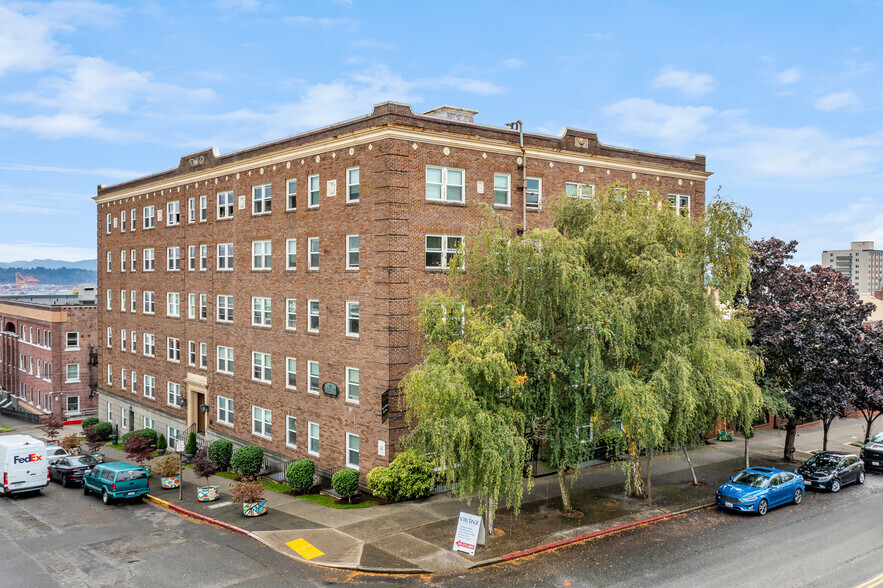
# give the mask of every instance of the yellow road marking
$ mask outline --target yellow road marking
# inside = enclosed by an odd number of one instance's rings
[[[310,560],[317,557],[324,555],[324,553],[302,538],[294,540],[284,544],[293,550],[306,560]]]
[[[883,573],[857,586],[856,588],[876,588],[883,585]]]

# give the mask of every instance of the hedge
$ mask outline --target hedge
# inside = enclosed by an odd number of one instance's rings
[[[214,461],[220,470],[227,470],[230,466],[233,449],[233,445],[231,441],[222,439],[219,439],[212,442],[208,448],[208,458]]]
[[[113,433],[113,425],[109,422],[99,422],[95,427],[104,442],[110,439]]]
[[[300,492],[306,491],[313,486],[315,475],[315,466],[313,461],[308,459],[304,459],[292,463],[288,467],[286,473],[286,480],[289,486]]]
[[[435,477],[432,465],[425,455],[413,449],[407,449],[397,455],[388,468],[382,467],[375,468],[370,471],[367,478],[368,488],[377,496],[388,500],[397,501],[426,497],[431,494],[435,481]]]
[[[83,430],[89,427],[93,427],[97,425],[100,421],[100,419],[96,417],[88,417],[82,420],[81,426]]]
[[[263,464],[263,449],[257,446],[249,445],[237,449],[233,454],[231,460],[231,469],[242,476],[253,477],[258,474]]]
[[[152,429],[142,429],[129,432],[124,434],[120,439],[120,443],[124,444],[130,438],[135,435],[138,435],[148,440],[151,445],[155,445],[157,441],[157,432]]]
[[[359,472],[353,469],[343,469],[333,474],[331,482],[333,490],[342,498],[350,498],[358,491],[358,484]]]

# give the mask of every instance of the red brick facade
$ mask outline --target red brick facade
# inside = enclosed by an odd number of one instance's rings
[[[402,417],[381,422],[381,394],[390,389],[390,415],[399,414],[394,390],[407,371],[419,358],[414,319],[418,295],[444,284],[439,270],[426,268],[426,235],[468,236],[480,223],[482,202],[494,206],[494,174],[510,175],[510,205],[494,207],[516,227],[522,225],[523,176],[542,178],[542,201],[565,191],[565,182],[591,183],[600,188],[615,184],[690,197],[690,210],[697,216],[705,209],[705,158],[681,159],[606,147],[591,133],[569,130],[560,138],[527,134],[522,155],[517,132],[412,114],[409,106],[385,103],[366,117],[221,157],[209,150],[184,157],[176,169],[97,191],[101,418],[109,401],[114,420],[131,404],[139,429],[146,414],[159,432],[197,422],[210,435],[258,445],[289,459],[312,457],[319,468],[329,472],[345,466],[347,433],[359,436],[359,469],[363,476],[376,465],[385,465],[405,428]],[[463,170],[462,202],[439,202],[426,199],[427,165]],[[319,362],[319,383],[334,382],[341,392],[337,397],[308,392],[309,361]],[[252,351],[271,354],[271,384],[253,380]],[[252,242],[269,240],[273,244],[269,269],[252,269]],[[253,435],[252,406],[272,410],[271,437]],[[271,326],[253,326],[252,296],[271,299]],[[255,186],[271,185],[271,212],[253,215]],[[217,371],[217,346],[234,348],[233,376]],[[234,426],[218,423],[218,395],[234,400]],[[347,368],[359,369],[359,402],[345,400]],[[359,335],[346,334],[347,302],[359,302]],[[233,243],[233,271],[218,270],[219,243]],[[232,323],[218,321],[218,295],[233,295]],[[359,235],[358,269],[347,269],[347,235]],[[180,385],[188,407],[180,408],[167,404],[167,381]],[[233,191],[233,218],[219,219],[218,193]],[[347,170],[359,168],[358,201],[347,201]],[[319,333],[308,332],[310,299],[319,301]],[[153,229],[144,229],[144,210],[149,205],[163,210]],[[180,294],[180,317],[166,317],[168,292]],[[319,456],[308,451],[310,421],[319,425]],[[550,223],[549,215],[541,211],[527,213],[527,229]],[[167,227],[167,202],[180,202],[180,224]],[[180,362],[167,361],[167,337],[180,339]],[[286,386],[286,357],[297,359],[296,388]],[[168,247],[180,247],[180,270],[166,271]],[[296,238],[296,269],[286,269],[286,240]],[[297,418],[296,446],[286,445],[286,416]],[[286,209],[287,180],[297,180],[296,210]],[[297,300],[296,329],[287,328],[286,299]],[[309,269],[310,238],[319,238],[318,269]],[[143,375],[155,377],[155,399],[144,398]],[[144,356],[143,334],[155,335],[155,357]],[[154,291],[155,314],[144,314],[144,291]],[[310,179],[318,174],[318,206],[310,206]],[[154,249],[154,271],[144,272],[144,249]],[[188,295],[196,295],[196,318],[188,318]],[[190,340],[197,348],[196,366],[187,365]],[[207,246],[207,270],[200,271],[199,248]],[[188,247],[196,246],[196,270],[189,270]],[[207,345],[207,367],[200,367],[199,344]],[[199,295],[207,296],[206,319],[200,318]],[[201,418],[195,406],[204,401],[211,409]],[[195,220],[188,219],[188,201],[195,198]],[[126,391],[120,389],[122,368],[130,379]],[[199,206],[202,195],[208,200],[204,222]],[[131,371],[139,375],[134,395],[131,388]],[[121,330],[127,330],[127,349],[121,349]],[[121,251],[126,251],[126,272],[121,271]],[[137,334],[135,353],[131,346],[131,330]],[[126,309],[121,308],[122,290],[126,291]],[[111,346],[103,340],[111,328]],[[106,384],[109,365],[113,384]],[[132,290],[137,302],[132,313]]]

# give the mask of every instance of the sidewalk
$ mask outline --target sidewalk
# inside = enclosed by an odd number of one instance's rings
[[[322,565],[371,571],[424,572],[457,571],[484,564],[512,553],[571,539],[621,525],[713,503],[716,488],[744,466],[744,440],[740,437],[730,443],[718,442],[691,450],[691,455],[701,487],[689,486],[690,472],[681,452],[654,456],[652,470],[653,505],[623,496],[624,477],[618,464],[604,464],[582,469],[571,489],[574,508],[585,513],[581,519],[567,519],[558,514],[561,504],[557,475],[536,478],[517,519],[509,511],[499,511],[495,524],[498,534],[487,547],[480,546],[474,557],[451,550],[459,512],[476,512],[475,502],[471,507],[449,496],[440,495],[416,501],[356,509],[334,509],[294,496],[267,491],[268,514],[254,518],[242,516],[241,505],[230,500],[228,479],[214,476],[210,483],[220,485],[221,499],[210,504],[196,501],[196,486],[205,483],[185,467],[182,502],[178,500],[179,490],[163,490],[152,480],[153,496],[215,520],[235,525],[269,546],[296,559]],[[794,470],[794,466],[781,464],[785,431],[761,430],[750,443],[752,465],[773,465]],[[862,419],[835,420],[829,433],[829,450],[859,451],[848,443],[863,439]],[[822,426],[799,429],[796,444],[798,460],[807,458],[810,451],[821,448]],[[0,424],[16,427],[14,433],[41,434],[31,425],[0,417]],[[105,447],[108,459],[126,460],[124,452]],[[80,426],[66,426],[64,434],[78,430]]]

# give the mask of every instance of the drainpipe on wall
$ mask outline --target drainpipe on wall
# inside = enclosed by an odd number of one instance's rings
[[[521,152],[522,176],[522,234],[526,233],[526,159],[526,155],[523,138],[523,124],[521,120],[517,120],[516,122],[505,124],[511,129],[517,129],[519,132],[519,143]]]

